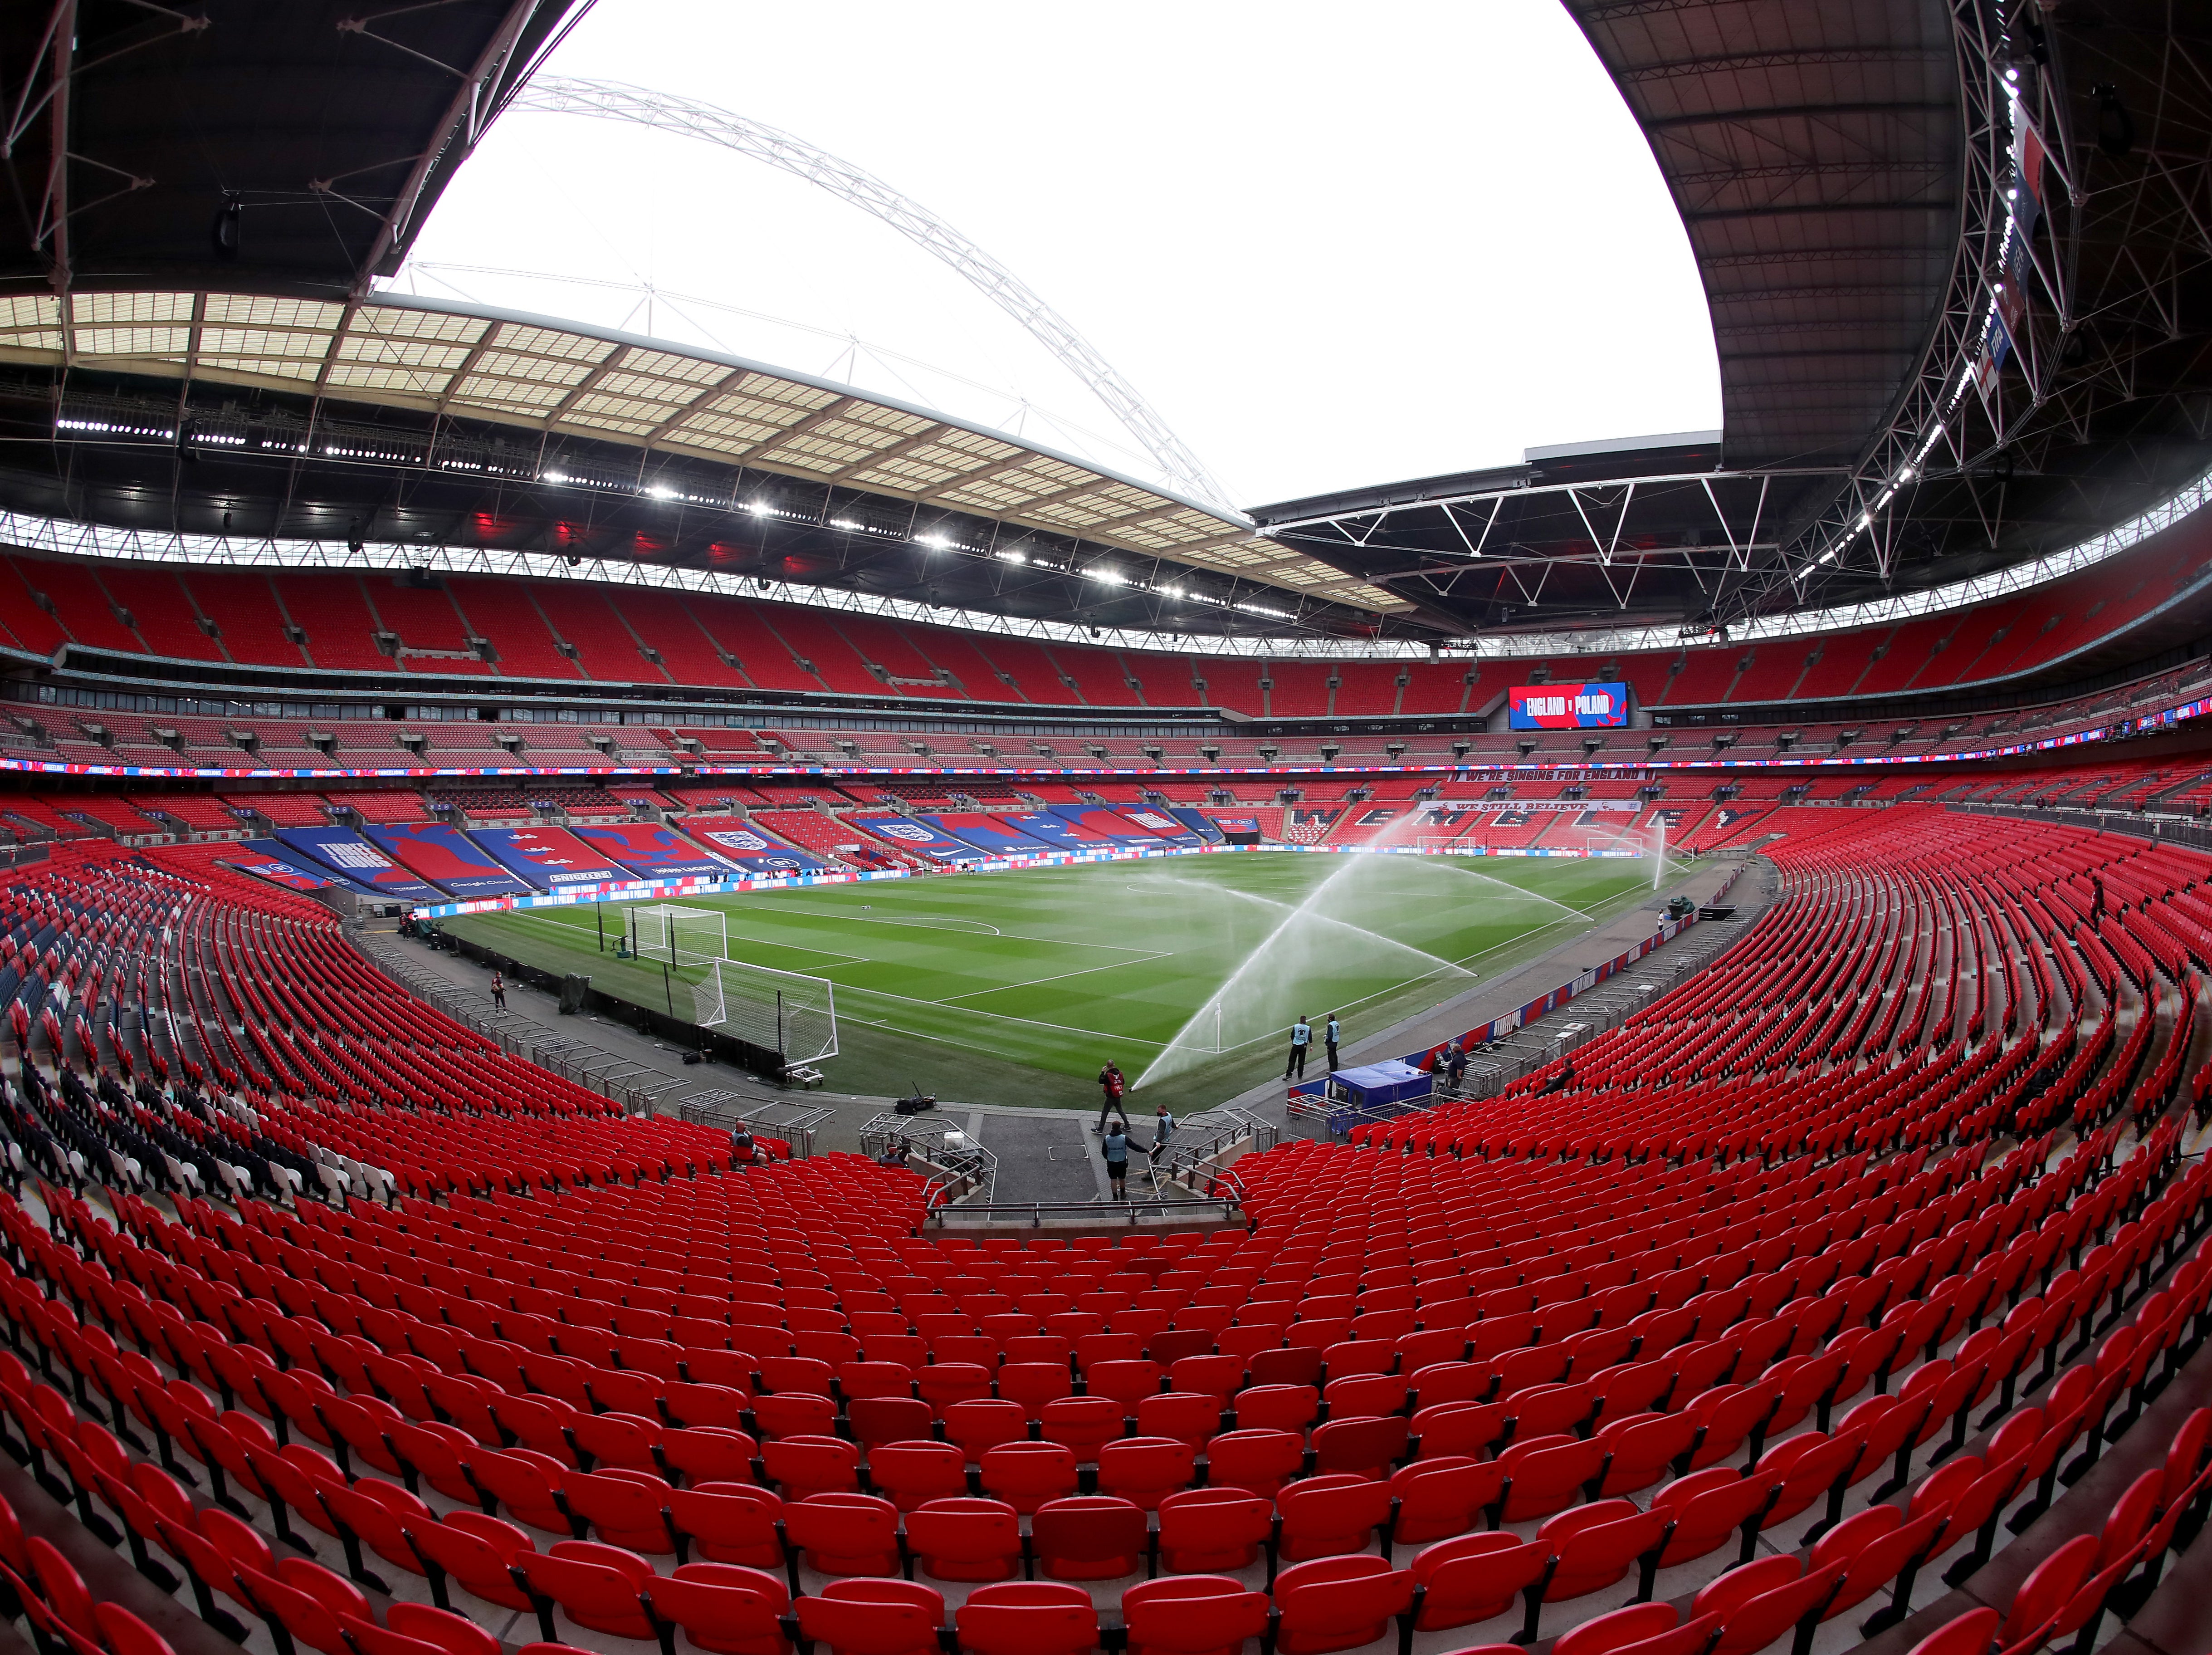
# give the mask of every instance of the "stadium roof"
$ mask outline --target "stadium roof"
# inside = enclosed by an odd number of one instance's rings
[[[441,0],[365,15],[329,0],[209,0],[188,12],[137,0],[30,0],[0,10],[0,96],[18,211],[0,230],[0,507],[144,530],[325,536],[350,516],[370,537],[649,558],[1086,626],[1373,636],[1717,623],[1897,598],[2032,565],[2171,498],[2212,462],[2212,260],[2203,193],[2212,177],[2212,11],[2160,0],[1998,7],[1936,0],[1565,0],[1645,131],[1700,263],[1722,369],[1724,431],[1533,453],[1519,466],[1259,508],[1252,522],[998,433],[759,363],[527,316],[375,295],[459,164],[588,0]],[[2033,127],[2050,157],[2039,216],[2014,224],[2019,135]],[[2000,293],[2008,295],[2010,356],[1985,356]],[[745,504],[781,490],[782,502],[744,527]]]
[[[78,452],[79,487],[99,477],[93,453],[165,444],[181,465],[215,448],[283,457],[287,496],[307,498],[294,460],[325,472],[354,467],[404,467],[464,485],[436,538],[468,542],[475,519],[577,518],[572,490],[691,506],[710,538],[715,520],[792,514],[781,498],[769,509],[745,473],[762,472],[820,485],[800,507],[828,527],[860,526],[868,512],[841,510],[838,490],[958,515],[935,527],[936,551],[996,556],[997,544],[977,545],[973,526],[1008,526],[1144,559],[1128,569],[1090,559],[1064,575],[1160,589],[1189,569],[1273,589],[1352,611],[1403,609],[1405,601],[1294,548],[1257,537],[1248,521],[1057,453],[882,397],[736,357],[538,317],[392,294],[356,301],[186,290],[0,297],[0,362],[33,369],[15,394],[56,408],[52,436]],[[43,510],[55,462],[46,454],[0,467],[0,502]],[[275,393],[278,404],[255,429],[252,414],[209,406],[210,429],[191,417],[210,386]],[[498,455],[438,433],[453,424],[514,433]],[[953,566],[935,577],[948,599],[966,601],[968,582]],[[899,539],[932,547],[931,527],[902,514]],[[215,494],[265,491],[279,486],[275,474],[258,484],[225,484]],[[600,444],[632,452],[628,461],[592,463]],[[669,460],[711,462],[712,472],[659,470]],[[152,392],[147,380],[181,380],[187,390]],[[1044,551],[1009,556],[1048,568]],[[398,416],[387,429],[361,423]]]
[[[1681,216],[1709,298],[1722,381],[1725,459],[1732,465],[1839,465],[1853,461],[1917,362],[1956,255],[1961,211],[1960,88],[1948,7],[1941,0],[1725,0],[1724,3],[1654,5],[1647,0],[1566,0],[1644,132]]]
[[[0,217],[0,291],[202,286],[343,296],[394,271],[437,198],[538,59],[586,9],[591,0],[458,0],[363,7],[352,0],[205,0],[179,9],[146,0],[18,0],[0,9],[0,131],[15,210]]]
[[[1712,624],[1908,597],[2062,556],[2178,495],[2212,464],[2212,239],[2204,234],[2212,171],[2212,9],[2151,0],[2003,7],[1915,0],[1565,0],[1644,129],[1683,220],[1708,295],[1723,386],[1724,425],[1717,447],[1663,439],[1528,456],[1528,465],[1255,508],[1261,526],[1416,602],[1425,624],[1470,630]],[[2021,179],[2044,154],[2033,192]]]

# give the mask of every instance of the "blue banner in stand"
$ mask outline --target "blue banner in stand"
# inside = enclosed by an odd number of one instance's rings
[[[641,879],[657,881],[690,878],[727,877],[739,871],[729,859],[704,851],[676,831],[663,826],[635,822],[621,824],[578,824],[570,830],[583,843],[623,866]]]
[[[934,827],[913,818],[896,817],[865,817],[852,818],[855,826],[908,850],[948,863],[970,863],[988,860],[984,853]]]
[[[953,814],[935,814],[918,818],[949,836],[976,847],[995,857],[1020,857],[1036,855],[1052,848],[1028,833],[1016,831],[1005,819],[981,813],[964,812]]]
[[[507,868],[540,891],[628,882],[635,877],[558,826],[544,825],[531,828],[472,829],[469,837]]]
[[[685,825],[691,837],[706,843],[751,873],[764,874],[820,873],[827,869],[826,863],[787,844],[769,839],[754,830],[739,827],[707,827],[694,820]]]
[[[1218,828],[1195,807],[1176,806],[1169,812],[1200,843],[1208,844],[1219,843],[1222,836]]]
[[[1119,806],[1118,813],[1129,822],[1161,837],[1164,841],[1185,848],[1192,848],[1204,843],[1205,840],[1180,821],[1157,808],[1140,805]]]
[[[1005,813],[1001,820],[1034,839],[1069,852],[1098,851],[1114,849],[1115,841],[1074,826],[1058,815],[1046,812]]]
[[[289,851],[300,853],[313,866],[331,870],[381,897],[419,903],[444,901],[446,894],[416,878],[382,850],[347,829],[333,827],[279,828],[275,837]]]
[[[1158,843],[1158,836],[1143,831],[1115,812],[1096,806],[1059,806],[1052,807],[1052,813],[1085,831],[1120,845]]]
[[[421,876],[459,897],[469,897],[522,893],[532,887],[501,866],[484,849],[443,822],[401,824],[368,824],[363,836]]]
[[[336,887],[362,896],[377,895],[370,887],[342,877],[270,838],[241,841],[236,855],[222,858],[228,866],[292,890],[306,892]]]

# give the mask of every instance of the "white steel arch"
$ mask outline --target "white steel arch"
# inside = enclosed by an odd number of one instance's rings
[[[540,76],[532,78],[510,106],[512,110],[580,115],[626,122],[716,144],[797,175],[878,217],[951,268],[1020,324],[1086,386],[1154,458],[1166,480],[1181,493],[1235,511],[1223,487],[1165,422],[1079,332],[1004,265],[955,228],[872,174],[779,129],[707,103],[619,82]]]

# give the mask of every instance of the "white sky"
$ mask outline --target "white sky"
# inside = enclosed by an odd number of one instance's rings
[[[884,179],[985,247],[1086,336],[1244,505],[1516,460],[1528,446],[1718,427],[1720,396],[1709,319],[1686,240],[1646,146],[1589,46],[1555,0],[1406,0],[1368,9],[1293,0],[1132,0],[1110,7],[963,0],[930,8],[872,0],[764,8],[719,0],[600,0],[547,72],[629,82],[709,101],[785,130]],[[988,300],[888,226],[792,175],[684,137],[580,117],[508,114],[449,189],[397,285],[708,345],[896,396],[1150,478],[1155,468],[1087,390]]]

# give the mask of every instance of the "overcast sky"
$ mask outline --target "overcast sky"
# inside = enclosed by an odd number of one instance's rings
[[[1556,0],[1402,0],[1380,8],[1242,0],[1046,6],[961,0],[932,8],[860,0],[771,8],[714,0],[600,0],[546,72],[627,82],[708,101],[782,129],[881,178],[981,246],[1089,338],[1243,505],[1516,460],[1526,446],[1718,427],[1719,394],[1709,318],[1686,239],[1646,146],[1587,45]],[[448,190],[397,286],[647,332],[855,384],[1152,477],[1152,462],[1091,394],[991,301],[891,228],[793,175],[683,137],[576,117],[509,113]]]

